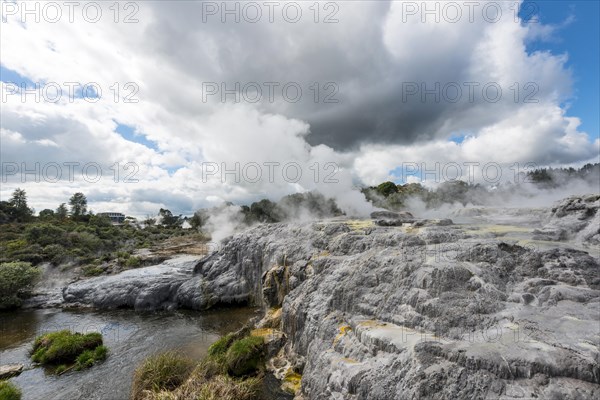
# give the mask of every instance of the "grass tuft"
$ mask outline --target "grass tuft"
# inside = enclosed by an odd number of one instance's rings
[[[0,400],[21,400],[22,393],[15,385],[8,381],[0,381]]]
[[[240,337],[240,333],[225,335],[210,346],[206,357],[190,373],[188,368],[179,370],[179,364],[183,359],[175,353],[166,353],[148,358],[136,371],[134,381],[132,395],[132,400],[255,400],[259,398],[263,375],[261,374],[266,352],[263,337],[248,336],[235,340]],[[163,384],[172,376],[176,377],[176,384]]]
[[[31,352],[32,361],[47,365],[58,365],[55,371],[58,375],[72,368],[79,370],[91,367],[97,362],[106,359],[108,350],[103,344],[102,335],[96,332],[87,334],[73,333],[67,330],[65,330],[46,334],[38,337],[34,342]],[[73,363],[71,367],[66,366]]]
[[[193,362],[190,360],[175,352],[167,352],[161,354],[155,355],[148,358],[138,367],[135,373],[133,384],[132,399],[143,399],[147,398],[150,392],[172,391],[182,384],[190,375],[193,369]]]
[[[231,344],[225,356],[225,361],[229,374],[233,376],[239,377],[256,373],[260,365],[264,362],[265,352],[264,338],[257,336],[251,336],[238,340]]]

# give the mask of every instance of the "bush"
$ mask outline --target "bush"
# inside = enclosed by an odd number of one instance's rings
[[[58,265],[62,263],[67,257],[67,253],[63,246],[58,244],[53,244],[51,245],[47,245],[43,250],[43,254],[45,259],[49,261],[54,265]]]
[[[256,373],[258,369],[264,360],[265,354],[264,338],[256,336],[251,336],[233,342],[227,351],[225,358],[227,369],[230,375],[239,377]]]
[[[36,224],[28,227],[25,234],[26,239],[30,243],[34,243],[38,244],[42,246],[46,246],[52,244],[57,244],[61,243],[64,239],[65,231],[62,229],[54,225],[46,223],[41,224]]]
[[[0,263],[0,309],[18,308],[21,304],[21,298],[27,294],[40,274],[40,270],[36,267],[32,267],[30,263],[23,262]]]
[[[71,232],[67,235],[68,241],[72,247],[75,247],[84,250],[84,254],[88,255],[93,252],[94,253],[103,248],[103,244],[102,240],[98,238],[95,234],[86,231],[84,232]]]
[[[129,257],[125,263],[125,266],[128,268],[136,268],[140,267],[141,263],[141,260],[137,257]]]
[[[66,330],[46,334],[38,337],[35,341],[31,353],[31,357],[33,361],[43,364],[55,364],[74,363],[78,364],[79,358],[83,354],[88,350],[94,354],[98,347],[103,347],[102,335],[99,333],[90,333],[86,334],[76,333],[72,333]],[[103,352],[105,357],[107,350],[100,350],[99,355]],[[89,354],[81,360],[85,361],[89,358]]]
[[[27,241],[24,239],[14,239],[16,240],[11,240],[6,243],[6,251],[9,252],[14,252],[19,251],[23,249],[27,246]]]
[[[143,399],[145,391],[158,392],[164,390],[173,390],[180,386],[190,375],[193,369],[193,362],[186,358],[175,352],[166,352],[148,358],[136,369],[133,382],[132,399]]]
[[[82,268],[82,272],[84,276],[88,277],[92,277],[102,275],[104,272],[104,270],[97,266],[89,265]]]
[[[38,245],[32,245],[19,252],[13,253],[11,259],[15,261],[19,261],[29,263],[33,265],[37,265],[43,261],[43,258],[41,254],[41,247]]]
[[[20,390],[14,385],[8,381],[0,381],[0,400],[20,400],[22,395]]]

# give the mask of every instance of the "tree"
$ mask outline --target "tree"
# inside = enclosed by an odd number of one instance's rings
[[[68,210],[65,203],[61,203],[58,208],[57,208],[55,213],[56,217],[62,220],[66,219],[66,218],[68,214]]]
[[[386,197],[394,193],[397,193],[399,190],[396,184],[392,182],[389,181],[379,184],[376,189],[379,194],[385,197]]]
[[[71,216],[77,218],[78,218],[86,214],[87,208],[87,200],[84,194],[80,192],[77,192],[70,198],[69,203],[71,210]]]
[[[151,217],[152,216],[147,215],[143,222],[146,227],[150,226],[154,226],[156,222],[156,219]]]
[[[50,219],[54,217],[55,213],[53,210],[49,209],[45,209],[41,211],[40,210],[39,215],[40,219]]]
[[[9,203],[13,220],[16,220],[20,222],[24,222],[30,219],[33,214],[33,210],[28,207],[27,200],[26,192],[18,187],[14,192]]]
[[[7,201],[0,201],[0,224],[10,223],[12,220],[12,208],[9,202]]]
[[[277,204],[267,199],[263,199],[258,202],[252,203],[250,207],[249,212],[245,215],[246,223],[251,224],[256,222],[265,223],[269,223],[280,222],[282,218],[280,210],[277,209]]]
[[[0,310],[15,308],[21,306],[21,298],[26,296],[40,274],[40,270],[36,267],[32,267],[30,263],[24,262],[11,262],[9,263],[0,263]]]
[[[181,215],[177,216],[174,216],[170,210],[161,208],[159,211],[160,220],[162,225],[168,227],[176,227],[181,225]]]

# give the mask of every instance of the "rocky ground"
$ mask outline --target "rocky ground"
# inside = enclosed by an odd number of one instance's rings
[[[409,214],[380,214],[366,220],[341,219],[302,223],[261,225],[229,238],[218,251],[201,260],[180,258],[167,265],[143,268],[126,276],[100,277],[69,285],[64,291],[65,302],[111,308],[125,306],[145,309],[179,307],[205,309],[225,304],[249,304],[263,307],[268,316],[258,324],[276,343],[269,366],[302,399],[591,399],[600,397],[600,267],[598,259],[599,217],[599,195],[566,199],[539,216],[536,229],[527,218],[523,226],[497,225],[489,214],[484,226],[456,224],[449,220],[421,220]],[[514,216],[527,212],[513,212],[511,223],[520,221]],[[505,224],[507,215],[499,215]]]

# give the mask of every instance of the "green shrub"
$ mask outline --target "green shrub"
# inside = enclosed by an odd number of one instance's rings
[[[125,266],[128,268],[136,268],[140,267],[141,263],[141,260],[137,257],[129,257],[125,263]]]
[[[193,369],[193,362],[179,354],[175,352],[167,352],[161,354],[155,355],[148,358],[136,369],[134,376],[132,398],[135,399],[140,399],[144,397],[144,391],[158,392],[164,390],[174,390],[184,382],[189,376]]]
[[[27,228],[25,233],[25,237],[29,243],[34,243],[38,244],[42,246],[46,246],[52,244],[57,244],[61,243],[64,239],[65,231],[59,227],[52,224],[44,223],[42,224],[35,224]]]
[[[264,361],[265,351],[264,339],[262,337],[254,336],[250,336],[233,342],[225,355],[225,362],[230,375],[239,377],[255,373]]]
[[[42,255],[40,254],[41,250],[36,248],[31,249],[28,247],[21,252],[16,253],[12,255],[11,260],[29,263],[35,266],[43,261]],[[37,245],[33,245],[33,246],[40,247]]]
[[[0,400],[21,400],[21,392],[15,385],[8,381],[0,381]]]
[[[89,265],[82,268],[82,272],[84,276],[89,277],[98,276],[103,274],[105,270],[97,266]]]
[[[44,259],[51,262],[54,265],[58,265],[62,263],[67,257],[67,253],[65,249],[62,245],[58,244],[51,244],[43,248]]]
[[[24,239],[14,239],[16,240],[11,240],[6,243],[6,251],[11,252],[11,253],[17,251],[24,249],[27,245],[27,241]]]
[[[38,337],[35,341],[31,353],[31,357],[33,361],[43,364],[55,364],[74,363],[78,361],[78,357],[87,350],[94,351],[98,347],[103,345],[102,334],[96,332],[87,334],[73,333],[67,330],[65,330],[46,334]]]
[[[85,231],[86,232],[71,232],[67,235],[68,239],[68,242],[72,247],[82,249],[85,255],[89,255],[91,253],[95,253],[104,247],[101,239],[100,239],[93,233]]]
[[[36,279],[40,276],[40,271],[37,267],[32,267],[30,263],[24,262],[11,262],[0,264],[0,309],[18,308],[21,304],[21,298],[25,296],[34,284]]]

